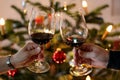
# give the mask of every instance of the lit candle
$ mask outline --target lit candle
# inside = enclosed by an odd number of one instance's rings
[[[86,80],[91,80],[90,76],[88,75],[87,74]]]
[[[0,20],[0,25],[1,35],[4,35],[5,33],[5,29],[4,24],[5,26],[5,21],[2,17]]]
[[[88,14],[88,8],[87,10],[88,5],[86,0],[82,0],[82,6],[86,14]]]
[[[110,33],[112,29],[112,25],[109,25],[106,29],[106,30],[103,35],[102,38],[103,41],[108,34],[109,33]]]
[[[68,3],[64,2],[64,10],[67,11],[67,4]]]
[[[24,0],[22,0],[22,5],[24,14],[28,13],[27,12],[26,5],[26,1]]]

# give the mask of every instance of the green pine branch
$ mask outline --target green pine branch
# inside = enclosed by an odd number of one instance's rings
[[[104,5],[103,5],[95,9],[89,13],[90,14],[85,15],[86,22],[89,23],[103,24],[104,22],[103,18],[102,17],[98,17],[100,14],[101,16],[101,10],[106,9],[104,8],[110,7],[106,4]]]
[[[103,5],[97,8],[92,11],[87,15],[85,16],[96,16],[101,14],[101,10],[102,10],[109,7],[110,6],[106,4],[104,5]]]
[[[13,54],[17,52],[18,51],[9,47],[6,47],[2,48],[2,49],[9,52],[9,54]]]
[[[13,19],[7,19],[7,22],[11,22],[11,23],[16,25],[11,25],[15,28],[24,27],[24,25],[21,21]],[[7,23],[6,22],[6,24],[7,24]]]
[[[20,9],[14,5],[10,6],[17,11],[21,17],[21,18],[25,23],[26,21],[26,20],[24,12]]]
[[[50,7],[45,6],[38,2],[34,2],[27,0],[26,2],[31,5],[33,6],[33,8],[37,7],[41,10],[45,12],[49,12],[49,9]]]
[[[69,11],[76,6],[73,2],[72,4],[70,4],[66,6],[67,10],[65,11],[64,9],[64,5],[63,7],[59,7],[58,10],[58,11],[62,11],[63,12]]]

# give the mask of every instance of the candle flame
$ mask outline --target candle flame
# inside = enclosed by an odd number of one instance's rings
[[[86,78],[86,80],[91,80],[90,76],[88,75]]]
[[[5,23],[5,21],[2,17],[0,20],[0,25],[4,25]]]
[[[106,30],[106,31],[111,32],[112,28],[112,25],[109,25]]]
[[[68,3],[64,2],[64,10],[67,11],[67,4]]]
[[[87,6],[87,1],[86,0],[82,0],[82,5],[83,7],[87,7],[88,5]]]

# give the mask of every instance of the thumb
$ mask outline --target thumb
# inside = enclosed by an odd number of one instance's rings
[[[36,55],[41,51],[40,47],[38,47],[36,48],[31,50],[30,49],[28,53],[31,55]]]

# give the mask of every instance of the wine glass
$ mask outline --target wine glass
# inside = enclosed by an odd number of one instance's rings
[[[28,33],[30,37],[30,38],[34,43],[39,44],[42,49],[43,49],[44,45],[45,44],[47,43],[52,39],[55,32],[55,22],[54,9],[52,8],[48,9],[46,10],[48,11],[42,11],[38,9],[34,9],[33,8],[32,13],[30,17],[28,28]],[[40,52],[42,53],[38,55],[38,59],[37,59],[31,64],[27,67],[30,71],[37,73],[42,73],[47,72],[50,68],[49,63],[48,65],[47,61],[44,60],[44,52]]]
[[[80,61],[82,61],[82,57],[81,56],[79,52],[78,54],[78,49],[79,51],[78,47],[83,44],[86,40],[88,36],[88,28],[87,28],[85,20],[83,15],[82,12],[76,11],[75,14],[77,14],[73,16],[73,20],[71,18],[71,23],[69,18],[68,17],[69,21],[67,19],[68,16],[67,16],[60,12],[59,14],[60,16],[60,21],[59,19],[60,23],[59,21],[60,29],[60,33],[63,40],[66,44],[72,46],[74,49],[74,56],[73,54],[74,59],[70,62],[74,64],[73,65],[72,67],[71,65],[70,72],[73,76],[83,76],[89,74],[91,71],[92,73],[92,68],[89,64],[83,63],[85,64],[81,64]],[[72,23],[73,22],[73,25]]]

